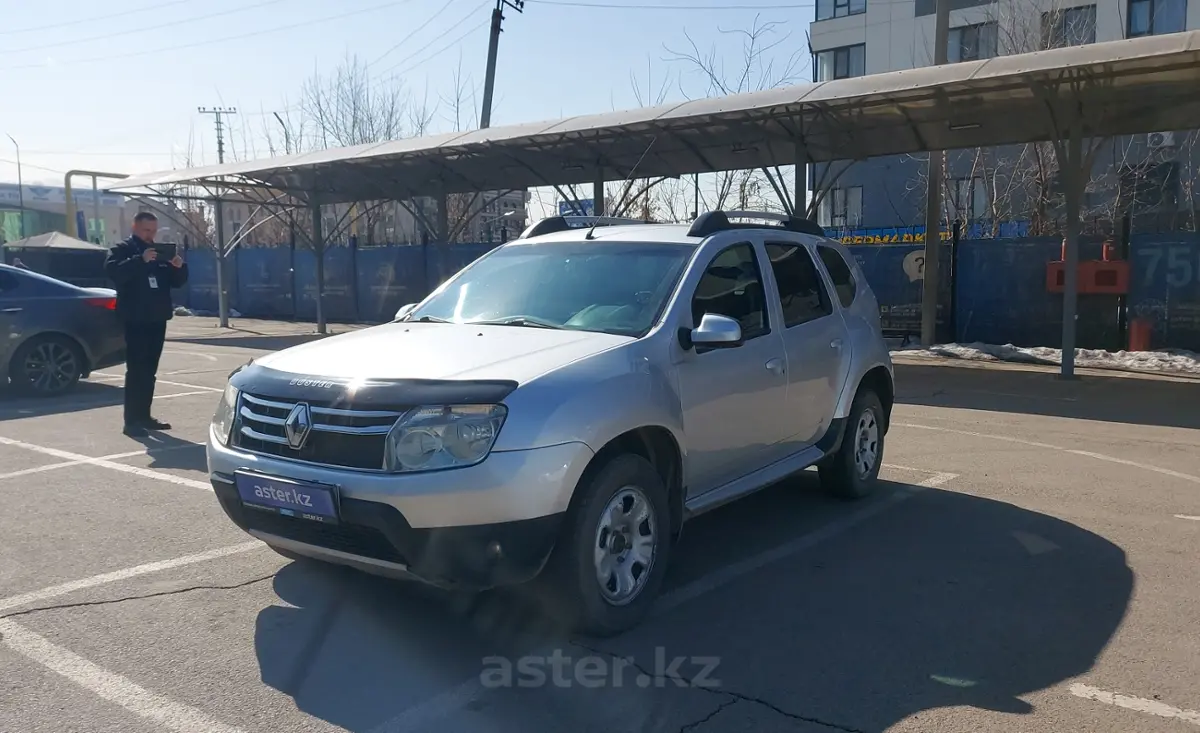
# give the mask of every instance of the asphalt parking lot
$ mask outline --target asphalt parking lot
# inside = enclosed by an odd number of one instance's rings
[[[226,374],[253,355],[311,338],[302,325],[249,323],[221,338],[206,318],[174,321],[161,370],[156,414],[174,424],[174,430],[137,442],[120,434],[121,368],[96,375],[71,396],[49,401],[0,401],[0,731],[186,731],[190,733],[298,731],[505,733],[521,731],[789,732],[870,731],[1196,731],[1200,716],[1200,382],[1092,374],[1063,384],[1042,369],[906,361],[898,366],[898,403],[888,440],[883,490],[869,501],[846,505],[823,497],[809,472],[701,518],[687,528],[661,601],[649,622],[624,636],[601,641],[565,637],[518,591],[488,594],[471,602],[347,571],[287,561],[237,530],[220,511],[207,484],[202,441]]]

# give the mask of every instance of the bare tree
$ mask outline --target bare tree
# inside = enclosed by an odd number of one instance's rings
[[[722,34],[738,42],[740,55],[735,63],[726,67],[725,54],[715,46],[702,50],[686,31],[687,47],[682,50],[667,49],[670,60],[686,67],[685,76],[694,80],[692,85],[681,83],[680,89],[686,97],[725,95],[764,90],[797,83],[806,67],[807,50],[790,43],[790,33],[781,33],[782,23],[766,21],[757,16],[748,29],[721,30]],[[798,196],[788,189],[788,180],[794,180],[794,167],[773,166],[757,169],[718,172],[713,177],[714,183],[709,192],[695,185],[705,208],[721,209],[732,203],[739,208],[791,211]],[[823,182],[826,189],[850,166],[825,166],[825,172],[836,171]],[[811,217],[820,198],[815,196],[806,213]]]
[[[1064,207],[1063,184],[1059,170],[1058,142],[1050,141],[1020,145],[951,151],[943,171],[944,220],[988,224],[991,236],[999,236],[1001,222],[1027,220],[1032,234],[1047,234],[1057,231]],[[1095,42],[1096,6],[1072,6],[1062,0],[1047,3],[1040,0],[1001,0],[981,8],[983,22],[961,28],[951,42],[958,41],[957,52],[969,56],[1012,55]],[[1141,171],[1146,165],[1133,159],[1143,150],[1128,138],[1108,140],[1096,139],[1085,141],[1088,158],[1105,160],[1107,170],[1093,170],[1084,182],[1082,219],[1110,229],[1129,208],[1129,192],[1122,189],[1146,188]],[[923,164],[907,186],[917,201],[923,201],[927,190]],[[927,156],[907,156],[923,163]]]

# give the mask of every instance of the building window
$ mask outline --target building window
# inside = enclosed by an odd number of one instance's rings
[[[866,0],[817,0],[816,7],[816,21],[824,20],[832,18],[865,13],[866,7]]]
[[[1134,37],[1172,33],[1185,30],[1186,22],[1186,0],[1130,0],[1128,4],[1128,37]]]
[[[961,221],[970,221],[988,218],[989,207],[986,188],[981,177],[953,179],[954,200],[952,202],[955,212],[955,218]]]
[[[821,226],[844,229],[862,226],[862,186],[857,186],[830,189],[818,207],[818,222]]]
[[[817,52],[815,69],[816,75],[815,81],[820,82],[861,76],[865,75],[865,44],[860,44]]]
[[[997,26],[995,22],[984,23],[949,29],[947,58],[948,62],[953,63],[993,58],[997,55]]]
[[[1090,44],[1095,43],[1096,25],[1096,5],[1087,5],[1042,13],[1042,48],[1047,49]]]

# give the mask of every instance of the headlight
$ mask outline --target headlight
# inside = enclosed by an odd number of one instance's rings
[[[432,470],[468,466],[481,462],[490,452],[508,411],[503,405],[458,405],[454,406],[424,406],[411,411],[392,428],[386,439],[383,468],[388,471],[397,472]]]
[[[239,392],[231,383],[227,383],[212,420],[212,428],[219,441],[224,445],[228,445],[230,436],[235,419]]]

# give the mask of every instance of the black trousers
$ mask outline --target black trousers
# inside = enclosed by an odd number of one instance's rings
[[[147,420],[151,417],[151,406],[155,390],[156,376],[165,339],[166,326],[165,322],[125,322],[126,353],[126,375],[124,393],[124,419],[126,424],[133,424]]]

